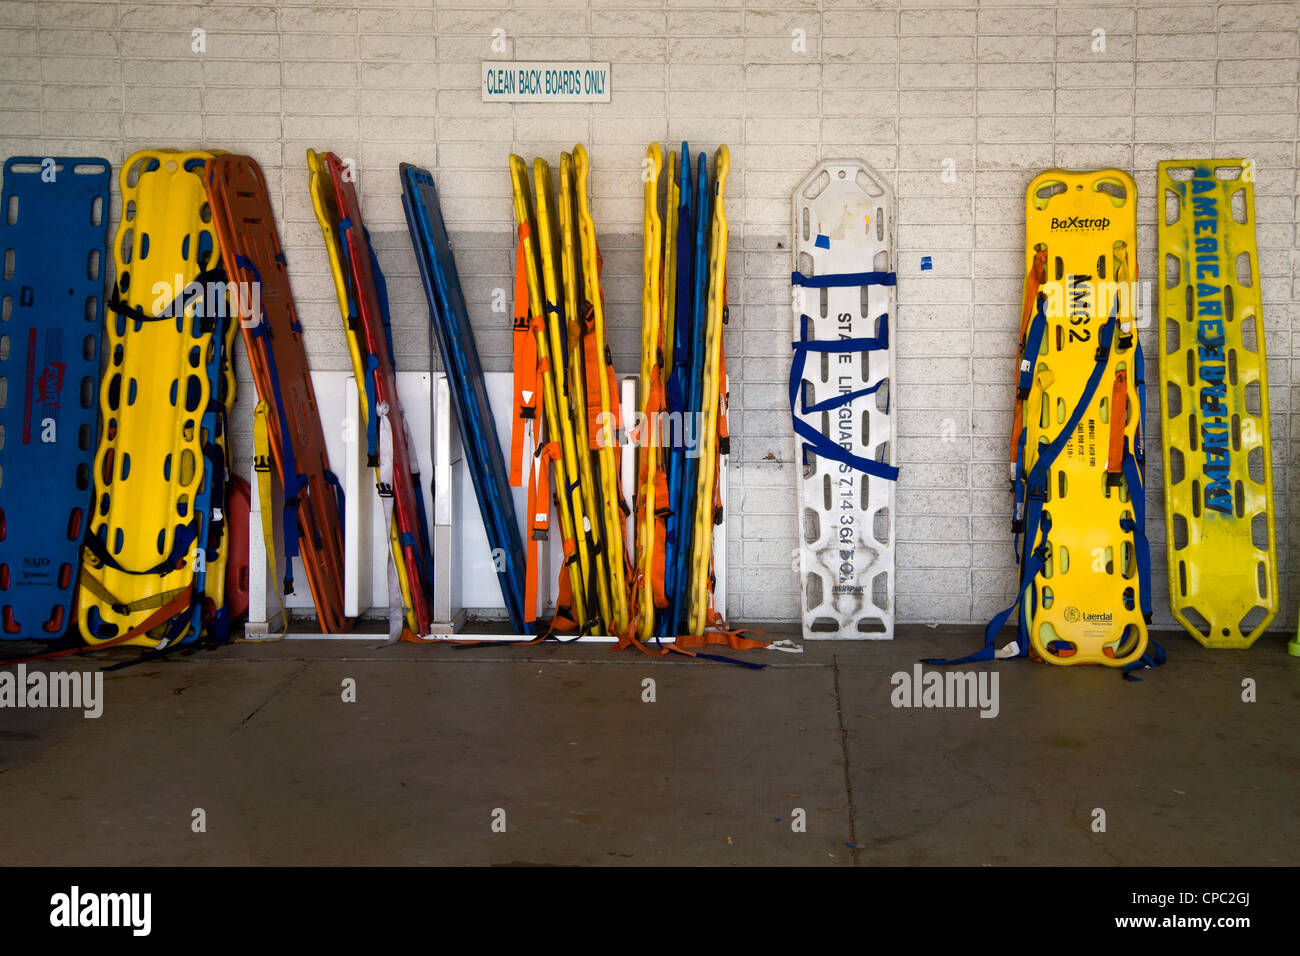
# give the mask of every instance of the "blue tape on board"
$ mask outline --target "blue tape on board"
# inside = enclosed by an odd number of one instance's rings
[[[921,271],[930,271],[933,267],[932,260],[932,256],[923,256],[921,259]]]
[[[819,233],[815,241],[816,248],[829,249],[830,247],[830,241],[828,236]]]

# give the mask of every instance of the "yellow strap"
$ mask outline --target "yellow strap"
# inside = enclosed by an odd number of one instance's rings
[[[278,591],[279,581],[275,549],[273,513],[273,492],[272,463],[268,425],[269,407],[266,401],[260,399],[254,409],[254,469],[257,479],[260,516],[263,534],[263,543],[269,570],[268,579]],[[281,601],[282,634],[287,632],[289,612]]]
[[[109,607],[122,606],[129,612],[157,609],[165,605],[185,591],[186,587],[155,593],[131,602],[123,602],[91,573],[89,565],[84,565],[79,580],[79,585]]]

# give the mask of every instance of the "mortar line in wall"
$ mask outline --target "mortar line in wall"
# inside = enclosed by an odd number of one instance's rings
[[[1131,142],[1129,164],[1135,175],[1137,171],[1137,87],[1138,57],[1137,53],[1138,43],[1138,1],[1134,0],[1132,8],[1133,12],[1133,27],[1131,33],[1131,54],[1133,69],[1131,88],[1132,94],[1132,100],[1130,110],[1130,132]],[[1135,254],[1135,265],[1138,260]],[[1145,423],[1143,426],[1145,434]]]
[[[1220,12],[1221,4],[1214,3],[1214,14],[1213,29],[1215,40],[1214,63],[1214,74],[1212,86],[1211,107],[1211,116],[1212,128],[1211,132],[1212,156],[1217,158],[1219,145],[1218,124],[1218,77],[1221,63],[1220,50],[1221,35],[1220,30]]]
[[[1300,223],[1295,215],[1300,197],[1293,191],[1291,209],[1293,237],[1293,244],[1290,258],[1292,289],[1297,277],[1297,258],[1300,254]],[[1288,544],[1287,577],[1294,581],[1294,569],[1290,560],[1290,549],[1294,496],[1294,469],[1288,469],[1287,482],[1287,523],[1286,537]],[[1300,180],[1300,127],[1293,142],[1293,156],[1290,174],[1293,190]],[[1288,392],[1294,380],[1294,347],[1288,353]],[[1287,454],[1286,460],[1290,461],[1294,444],[1288,426]],[[1298,79],[1296,92],[1293,96],[1292,105],[1300,109],[1300,79]],[[1297,417],[1292,404],[1288,400],[1288,425]],[[1298,44],[1300,42],[1300,23],[1296,30]],[[1279,566],[1279,580],[1281,580],[1281,570]],[[1217,72],[1215,85],[1217,91]]]
[[[125,120],[127,96],[126,92],[125,63],[122,53],[122,4],[119,0],[116,4],[116,19],[115,24],[116,48],[119,76],[121,83],[121,99],[119,109],[119,144],[120,162],[126,158]],[[42,108],[42,128],[44,111]],[[110,260],[109,267],[113,268]]]
[[[508,33],[510,46],[509,51],[513,59],[518,60],[519,56],[517,37],[511,32],[516,24],[517,0],[510,0],[508,10],[510,29]],[[519,118],[520,104],[512,101],[509,106],[511,133],[511,151],[513,152],[519,148]],[[436,124],[436,105],[435,107],[435,126]]]
[[[433,115],[430,125],[431,141],[429,154],[433,173],[437,181],[441,181],[442,168],[441,163],[441,139],[438,135],[437,126],[437,120],[438,110],[436,94],[433,98]],[[438,54],[437,37],[438,33],[436,1],[430,0],[430,20],[429,27],[433,40],[433,53],[434,73],[441,85],[441,75]],[[360,113],[360,104],[358,95],[358,113]]]
[[[748,115],[748,72],[744,49],[748,35],[748,2],[742,6],[741,50],[741,113],[742,117],[741,136],[741,213],[739,218],[741,255],[740,293],[736,300],[740,304],[739,313],[738,333],[732,333],[740,338],[741,375],[744,375],[745,337],[743,333],[747,286],[743,270],[745,225],[747,221],[747,192],[743,184],[744,177],[743,166],[749,155],[747,139]],[[724,543],[724,552],[729,568],[733,537],[736,542],[736,551],[743,553],[743,515],[735,515],[741,520],[733,520],[728,523],[727,539]],[[736,603],[732,597],[745,593],[734,583],[739,575],[728,574],[726,580],[727,593],[723,595],[731,619],[739,617],[734,610]],[[732,494],[731,484],[736,481],[737,470],[744,467],[743,455],[737,454],[728,469],[727,476],[729,501],[737,500],[740,496]],[[743,388],[735,393],[741,397],[740,408],[743,416]],[[723,346],[724,353],[726,346],[726,332],[724,329]],[[728,403],[732,402],[730,395],[731,389],[728,383]],[[743,446],[737,441],[737,453]],[[669,53],[665,50],[666,59]]]
[[[357,128],[354,173],[357,191],[363,198],[365,193],[364,180],[361,176],[362,160],[361,99],[363,91],[362,75],[364,70],[362,53],[361,12],[361,4],[356,4],[353,8],[355,15],[354,26],[355,48],[354,54],[357,70],[354,80],[353,88],[356,99]]]
[[[1057,106],[1059,94],[1059,57],[1058,53],[1059,39],[1061,35],[1061,17],[1060,0],[1057,0],[1054,22],[1053,51],[1052,62],[1053,75],[1052,104],[1052,120],[1050,130],[1052,163],[1055,168],[1060,166],[1057,156],[1057,143],[1056,128]]]
[[[975,317],[978,313],[977,277],[978,273],[976,258],[978,251],[978,204],[976,199],[978,172],[980,113],[979,103],[980,73],[979,39],[980,35],[979,12],[977,8],[974,37],[975,45],[974,109],[972,163],[972,174],[970,194],[972,221],[970,233],[971,249],[969,275],[971,280],[970,295],[971,312],[968,320],[971,331],[971,352],[968,361],[970,423],[968,427],[968,436],[970,440],[967,479],[968,499],[973,506],[975,491],[974,473],[975,463],[973,426],[976,388],[975,381]],[[968,516],[967,536],[968,558],[968,620],[974,622],[976,609],[974,550],[974,514]]]
[[[45,116],[47,111],[45,107],[44,87],[45,83],[43,65],[44,56],[41,52],[40,37],[40,14],[34,7],[35,17],[35,47],[37,59],[38,93],[37,109],[39,110],[40,124],[40,152],[44,153],[49,151],[47,147]],[[121,75],[120,50],[119,48],[119,75]],[[119,3],[118,16],[118,22],[120,25],[120,5]],[[119,125],[119,136],[122,131]]]
[[[740,39],[741,51],[740,71],[741,107],[740,141],[742,168],[749,155],[748,142],[748,121],[749,111],[748,88],[748,71],[744,49],[748,34],[748,3],[743,3],[741,10],[742,22]],[[742,600],[745,593],[738,584],[739,574],[729,573],[726,578],[727,592],[724,596],[729,617],[733,620],[744,615],[735,613],[734,596],[741,596],[743,605],[749,603]],[[737,543],[737,549],[743,553],[743,529],[744,519],[743,515],[734,515],[728,522],[727,540],[724,544],[724,556],[730,557],[733,535]],[[743,236],[747,210],[746,190],[741,186],[741,245],[743,250]],[[736,464],[729,465],[727,478],[729,484],[734,478],[737,465],[743,467],[743,455],[737,454],[735,458]],[[741,293],[737,301],[741,304],[740,315],[740,327],[744,325],[744,293],[746,285],[742,274],[741,279]],[[742,376],[744,360],[744,338],[742,334],[741,339]],[[737,451],[744,447],[744,443],[737,441]],[[725,352],[725,329],[722,346]],[[730,570],[730,560],[726,562]],[[741,170],[742,183],[744,174]],[[665,50],[666,59],[669,53]]]
[[[282,8],[278,2],[275,11],[275,18],[279,63],[280,88],[278,92],[278,99],[280,114],[280,177],[279,199],[282,215],[287,212],[287,198],[286,185],[288,166],[287,158],[285,154],[286,146],[285,111],[285,69],[284,36],[282,21]]]

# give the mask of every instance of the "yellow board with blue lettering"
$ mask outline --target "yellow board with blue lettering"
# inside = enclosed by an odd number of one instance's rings
[[[1159,365],[1165,407],[1161,431],[1165,462],[1165,510],[1170,598],[1174,617],[1206,647],[1248,648],[1274,618],[1279,607],[1266,360],[1255,227],[1252,166],[1246,160],[1216,159],[1169,161],[1159,163],[1158,198],[1160,296]]]

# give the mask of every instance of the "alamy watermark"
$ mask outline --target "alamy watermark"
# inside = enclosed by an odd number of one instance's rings
[[[1072,327],[1072,339],[1086,340],[1088,330],[1081,324],[1097,320],[1106,320],[1114,312],[1119,322],[1124,323],[1130,316],[1139,328],[1145,328],[1151,321],[1153,294],[1150,282],[1104,280],[1082,275],[1067,275],[1063,281],[1049,281],[1042,284],[1038,292],[1045,297],[1045,316],[1052,319],[1068,318]]]
[[[149,936],[151,930],[152,894],[147,892],[117,893],[103,893],[83,892],[74,884],[68,893],[57,893],[51,896],[50,926],[58,928],[99,927],[117,927],[130,928],[135,937]]]
[[[698,458],[703,452],[701,445],[703,433],[704,414],[700,412],[661,411],[648,415],[639,410],[623,413],[630,426],[623,433],[617,428],[619,416],[612,412],[599,412],[595,418],[596,430],[593,437],[596,448],[620,447],[626,443],[645,448],[684,449],[687,458]]]
[[[0,671],[0,708],[59,708],[82,709],[84,718],[97,719],[103,714],[103,674],[99,671],[28,671],[25,664],[19,664],[15,671]]]
[[[916,663],[911,672],[903,671],[895,672],[891,677],[892,690],[890,700],[894,708],[978,708],[980,718],[996,718],[1000,711],[999,676],[997,671],[964,671],[951,669],[923,671],[921,663]]]
[[[261,282],[251,282],[214,280],[185,282],[184,277],[177,274],[172,282],[161,280],[155,282],[151,290],[154,297],[151,306],[151,314],[160,317],[172,317],[189,312],[195,318],[238,318],[244,327],[254,328],[262,322]]]

